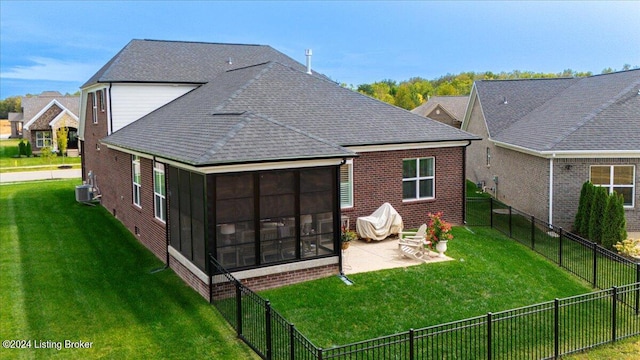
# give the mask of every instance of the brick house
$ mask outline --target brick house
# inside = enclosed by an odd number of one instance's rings
[[[428,101],[412,110],[411,112],[433,119],[454,127],[460,128],[464,118],[469,96],[432,96]]]
[[[104,207],[203,296],[208,296],[209,253],[255,290],[337,274],[341,271],[340,228],[344,220],[370,214],[384,202],[389,202],[402,214],[406,226],[417,226],[424,221],[428,211],[444,211],[447,221],[462,223],[464,215],[464,168],[466,147],[478,137],[389,105],[344,88],[268,46],[138,40],[133,40],[82,87],[81,134],[84,180],[94,185]]]
[[[558,226],[571,229],[577,209],[581,186],[587,180],[623,194],[625,201],[625,211],[628,231],[640,231],[640,194],[637,190],[640,176],[640,69],[580,78],[575,78],[477,81],[474,85],[462,128],[484,139],[469,146],[467,161],[467,178],[478,183],[500,200]]]
[[[78,116],[80,104],[80,96],[63,95],[56,91],[47,91],[35,96],[25,96],[21,98],[22,113],[10,113],[9,117],[12,125],[12,137],[21,137],[31,142],[33,151],[37,153],[44,147],[49,147],[57,151],[57,130],[61,127],[68,127],[68,141],[67,148],[70,155],[74,155],[78,153],[77,129],[79,120]]]

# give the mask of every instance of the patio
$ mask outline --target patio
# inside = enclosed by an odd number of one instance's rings
[[[432,251],[425,257],[426,261],[422,261],[402,256],[398,250],[398,238],[394,236],[381,241],[373,241],[368,243],[360,239],[351,241],[348,249],[343,251],[343,270],[346,275],[395,268],[406,267],[424,264],[454,260],[447,256],[440,258],[437,253]]]

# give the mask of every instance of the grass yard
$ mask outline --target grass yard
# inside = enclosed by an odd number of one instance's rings
[[[472,228],[473,233],[463,227],[455,227],[453,231],[455,239],[449,243],[448,255],[456,261],[427,264],[405,268],[350,275],[354,285],[348,287],[336,277],[329,278],[262,292],[261,296],[270,300],[273,307],[291,322],[317,346],[326,347],[345,344],[400,332],[439,324],[533,304],[590,292],[591,287],[514,241],[507,238],[488,228]]]
[[[77,204],[74,199],[74,190],[77,180],[26,183],[0,186],[0,305],[0,339],[5,340],[31,340],[31,349],[0,349],[0,359],[60,358],[69,359],[108,358],[187,359],[211,358],[218,359],[239,359],[258,358],[255,354],[241,342],[217,311],[170,270],[151,273],[164,265],[147,250],[116,220],[102,208]],[[35,349],[48,341],[64,344],[64,340],[92,342],[90,349]]]
[[[43,170],[56,169],[61,165],[71,165],[75,168],[80,168],[81,157],[53,157],[49,160],[41,157],[17,158],[18,152],[19,154],[18,147],[19,139],[4,139],[0,141],[0,172],[22,171],[37,170]],[[21,169],[11,169],[17,167]]]

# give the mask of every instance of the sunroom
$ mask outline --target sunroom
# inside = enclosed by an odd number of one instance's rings
[[[209,174],[201,174],[172,166],[168,167],[167,179],[169,199],[168,205],[169,246],[204,272],[209,273],[207,255],[212,254],[222,266],[233,271],[330,257],[339,255],[339,245],[340,217],[338,185],[339,177],[339,162],[332,160],[336,165]]]

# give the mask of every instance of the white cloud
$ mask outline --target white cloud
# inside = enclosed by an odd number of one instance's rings
[[[0,78],[6,78],[28,80],[38,80],[59,81],[80,82],[85,81],[95,73],[100,66],[95,64],[81,63],[69,61],[63,61],[55,59],[42,57],[33,57],[28,59],[35,64],[28,65],[16,65],[6,71],[0,73]]]

